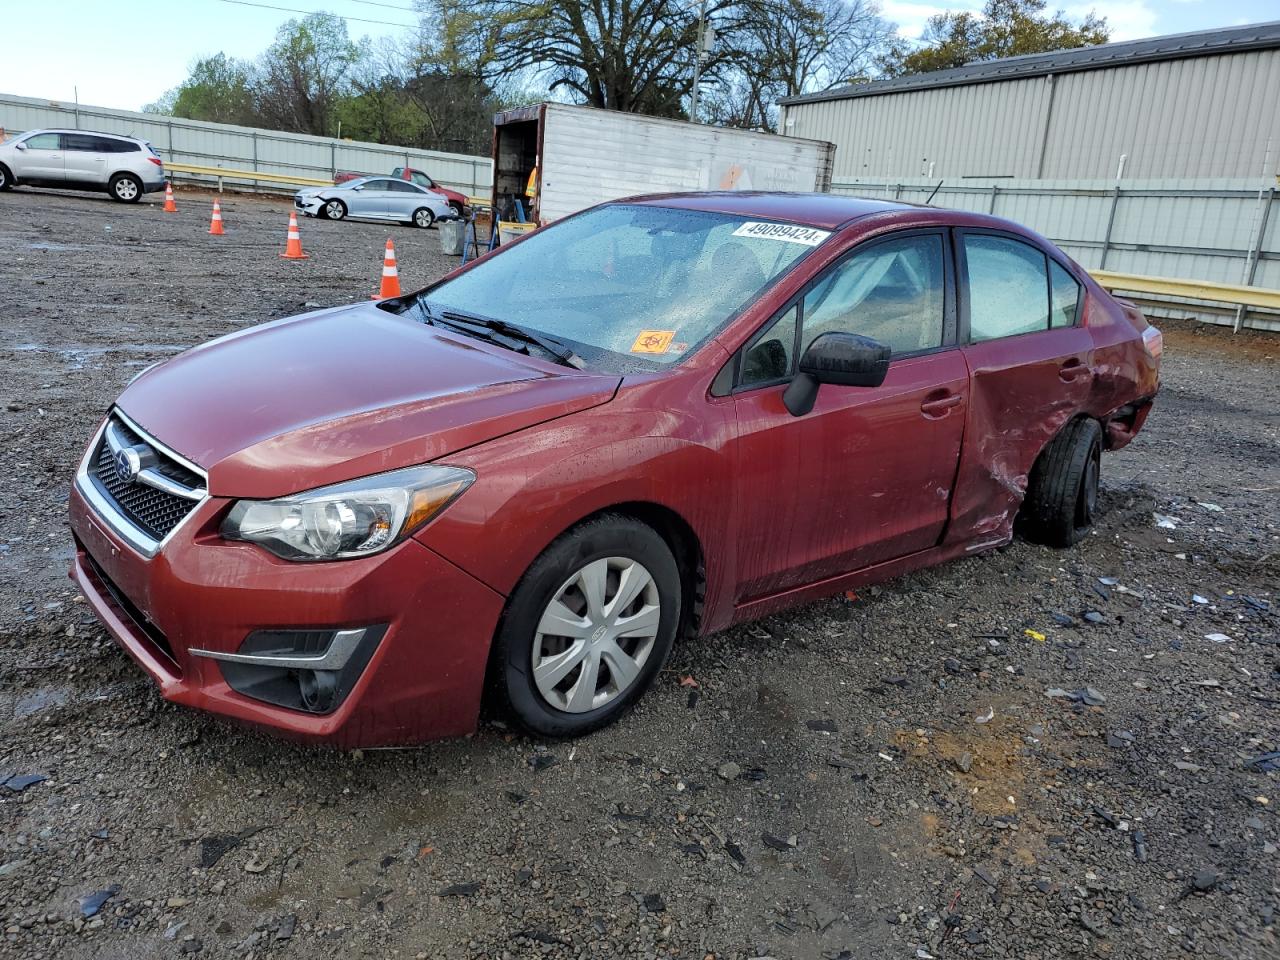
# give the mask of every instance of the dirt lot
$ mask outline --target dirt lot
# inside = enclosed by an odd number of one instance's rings
[[[186,346],[268,318],[369,296],[389,231],[410,288],[446,269],[435,230],[303,221],[307,262],[280,261],[288,213],[281,200],[226,199],[227,237],[208,237],[208,197],[184,192],[177,217],[89,196],[0,193],[0,284],[6,316],[0,401],[0,564],[0,859],[0,955],[28,958],[272,957],[677,957],[681,958],[1180,957],[1262,958],[1280,956],[1280,765],[1249,761],[1280,749],[1280,418],[1280,340],[1171,326],[1166,336],[1166,387],[1143,435],[1104,463],[1103,521],[1082,546],[1060,553],[1024,543],[682,646],[660,684],[622,724],[574,744],[533,743],[490,721],[476,737],[407,751],[346,754],[291,746],[167,704],[95,623],[65,577],[71,550],[64,505],[75,463],[101,413],[135,371]]]

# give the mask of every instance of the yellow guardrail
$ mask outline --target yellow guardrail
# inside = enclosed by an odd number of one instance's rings
[[[333,186],[332,179],[319,179],[268,173],[267,172],[167,162],[164,167],[169,171],[239,180],[246,180],[312,186]]]
[[[1126,274],[1100,270],[1090,272],[1094,279],[1106,289],[1249,306],[1280,310],[1280,290],[1205,281],[1187,280]]]
[[[225,179],[255,181],[306,186],[333,186],[332,180],[269,173],[260,171],[166,162],[165,167],[167,171],[215,177],[220,180]],[[486,207],[490,206],[489,197],[467,196],[467,201],[471,206]]]

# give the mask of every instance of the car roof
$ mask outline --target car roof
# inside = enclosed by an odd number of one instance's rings
[[[795,222],[820,229],[834,229],[857,219],[886,212],[919,210],[918,206],[906,203],[832,194],[735,191],[672,193],[632,197],[617,201]]]
[[[110,138],[142,143],[148,142],[141,138],[125,135],[92,130],[61,128],[41,128],[25,132],[28,134],[51,133],[82,134],[96,136],[101,136]]]

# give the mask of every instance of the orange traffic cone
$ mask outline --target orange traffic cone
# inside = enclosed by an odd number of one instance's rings
[[[219,236],[224,235],[223,222],[218,199],[214,198],[211,223],[209,234]]]
[[[306,259],[307,255],[303,252],[299,232],[296,211],[291,211],[287,240],[286,251],[279,257],[289,259]]]
[[[370,299],[376,300],[401,297],[401,290],[398,275],[395,249],[392,239],[388,238],[385,249],[384,262],[379,293]]]
[[[174,198],[171,183],[166,181],[165,200],[163,208],[163,212],[171,213],[178,212]]]

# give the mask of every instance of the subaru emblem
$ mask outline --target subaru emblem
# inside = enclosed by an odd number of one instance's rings
[[[119,450],[114,456],[114,467],[117,477],[125,483],[134,483],[142,468],[142,459],[137,450],[131,446]]]

